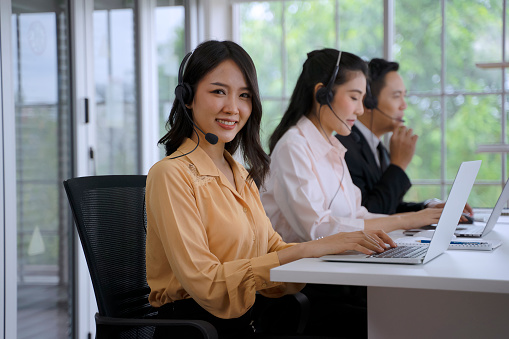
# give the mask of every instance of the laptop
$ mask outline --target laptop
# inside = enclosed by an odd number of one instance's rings
[[[355,262],[380,263],[403,264],[423,264],[428,262],[441,254],[448,249],[451,240],[473,185],[481,164],[481,160],[464,162],[461,164],[448,197],[434,233],[428,246],[400,246],[386,250],[382,253],[377,253],[372,255],[360,254],[356,251],[349,251],[342,254],[321,256],[321,259],[328,261]]]
[[[480,222],[475,222],[471,225],[460,224],[456,229],[455,234],[458,237],[483,237],[489,233],[495,226],[501,214],[503,209],[509,198],[509,179],[505,185],[497,202],[487,222],[486,223]]]

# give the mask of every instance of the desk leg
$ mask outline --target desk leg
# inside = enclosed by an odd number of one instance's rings
[[[509,294],[469,292],[399,288],[368,287],[368,337],[375,339],[392,338],[414,338],[509,338]]]

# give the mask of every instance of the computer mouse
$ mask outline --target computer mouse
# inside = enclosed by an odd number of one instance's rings
[[[464,213],[461,215],[467,219],[466,221],[460,221],[459,224],[473,224],[474,222],[474,218],[470,216],[467,214]]]

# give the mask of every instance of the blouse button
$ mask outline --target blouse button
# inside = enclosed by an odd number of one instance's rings
[[[264,282],[262,285],[263,288],[266,288],[267,286],[266,282],[265,284]]]
[[[247,213],[247,207],[244,207],[243,209],[244,213]]]

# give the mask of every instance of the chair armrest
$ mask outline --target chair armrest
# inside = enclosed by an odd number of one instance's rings
[[[282,297],[276,298],[271,298],[258,294],[254,309],[253,316],[255,320],[255,324],[257,331],[262,333],[267,332],[277,334],[284,334],[293,333],[297,335],[304,332],[310,316],[310,302],[307,296],[303,292],[298,292],[294,294],[288,294]]]
[[[296,292],[298,293],[292,294],[292,295],[300,306],[300,317],[296,332],[297,334],[301,334],[303,333],[309,319],[310,313],[310,302],[307,296],[301,292]]]
[[[129,318],[115,318],[102,316],[96,313],[95,317],[96,325],[109,326],[141,327],[142,326],[189,326],[198,329],[202,334],[204,339],[218,339],[217,331],[213,325],[203,320],[188,320],[166,319],[151,319]]]

